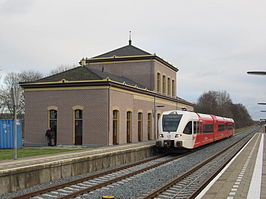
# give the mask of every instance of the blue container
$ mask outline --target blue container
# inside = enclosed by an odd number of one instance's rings
[[[0,149],[7,149],[14,148],[14,120],[10,119],[3,119],[1,120],[0,121]],[[22,147],[22,122],[21,120],[17,120],[17,147],[20,148]]]

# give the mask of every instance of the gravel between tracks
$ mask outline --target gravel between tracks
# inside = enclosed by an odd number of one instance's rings
[[[252,131],[251,129],[243,132],[237,136],[216,143],[208,147],[177,160],[173,162],[169,163],[162,167],[150,170],[149,172],[142,173],[123,181],[109,185],[109,186],[92,192],[79,197],[77,198],[83,199],[87,198],[92,199],[98,199],[105,195],[112,195],[116,196],[116,199],[122,199],[137,198],[141,196],[149,191],[158,187],[165,183],[172,178],[179,175],[203,160],[221,150],[232,143],[236,142],[240,137],[244,136]],[[35,186],[27,189],[12,193],[5,194],[0,196],[0,199],[7,199],[15,196],[45,188],[66,182],[95,174],[104,171],[104,169],[96,172],[58,180],[53,182]],[[105,170],[110,170],[110,168]]]
[[[227,146],[237,141],[240,137],[244,136],[244,132],[243,135],[236,136],[216,143],[208,147],[186,156],[182,158],[175,161],[169,163],[163,166],[156,168],[144,173],[139,174],[133,177],[129,180],[125,180],[121,182],[115,183],[106,187],[89,193],[84,195],[76,198],[83,199],[98,199],[102,197],[100,196],[106,195],[110,195],[115,196],[116,199],[128,199],[132,198],[132,199],[140,197],[144,194],[152,190],[157,188],[171,179],[175,177],[188,170],[203,160],[204,160],[225,148]]]

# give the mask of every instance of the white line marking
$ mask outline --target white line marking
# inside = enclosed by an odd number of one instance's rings
[[[224,168],[209,184],[205,187],[195,199],[201,199],[206,193],[210,188],[220,177],[227,169],[240,154],[248,145],[251,141],[252,140],[256,137],[254,136],[253,135],[252,139],[249,140],[247,144],[246,142],[246,144],[237,154]],[[227,196],[227,199],[233,199],[233,197],[229,198],[231,197],[228,198]]]
[[[247,198],[258,199],[260,199],[261,189],[261,182],[262,172],[263,154],[264,136],[264,134],[263,133],[261,138],[258,152],[255,164],[255,166],[251,181],[248,193]]]

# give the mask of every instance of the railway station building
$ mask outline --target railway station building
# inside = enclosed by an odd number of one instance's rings
[[[32,82],[26,82],[19,84],[24,88],[25,98],[25,135],[24,140],[26,145],[47,145],[45,133],[48,128],[52,128],[56,133],[56,145],[113,145],[131,143],[152,140],[158,138],[157,121],[161,113],[166,110],[185,109],[193,112],[193,104],[180,98],[176,97],[176,75],[178,69],[155,54],[151,54],[132,45],[131,40],[128,45],[100,55],[92,58],[84,58],[79,62],[81,66]]]

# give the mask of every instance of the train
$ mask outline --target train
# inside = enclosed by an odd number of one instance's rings
[[[193,149],[210,143],[219,140],[233,136],[235,134],[234,119],[222,117],[209,114],[205,114],[178,110],[173,110],[171,111],[167,111],[162,113],[159,119],[158,124],[158,130],[159,136],[156,142],[156,146],[160,148],[171,149],[169,148],[175,149],[179,148],[188,149]]]

